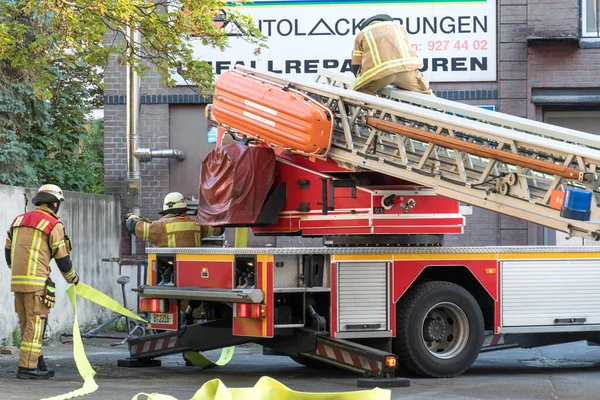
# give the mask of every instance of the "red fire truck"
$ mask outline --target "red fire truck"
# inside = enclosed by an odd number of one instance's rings
[[[461,234],[465,223],[459,202],[515,216],[570,234],[598,240],[600,230],[597,224],[600,145],[595,136],[415,93],[386,88],[380,98],[348,90],[349,77],[322,71],[317,82],[307,82],[241,67],[219,76],[207,116],[221,127],[220,145],[202,162],[197,220],[200,224],[251,228],[256,235],[288,235],[324,238],[325,247],[256,247],[148,248],[147,283],[138,289],[152,328],[164,331],[129,341],[130,359],[122,364],[151,362],[162,355],[222,348],[251,341],[308,366],[332,365],[375,377],[392,377],[398,365],[418,375],[432,377],[453,377],[468,369],[481,351],[519,346],[530,347],[584,340],[600,343],[600,252],[594,247],[443,247],[444,234]]]

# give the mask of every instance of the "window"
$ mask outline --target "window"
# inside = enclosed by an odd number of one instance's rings
[[[600,37],[600,0],[582,0],[582,37]]]

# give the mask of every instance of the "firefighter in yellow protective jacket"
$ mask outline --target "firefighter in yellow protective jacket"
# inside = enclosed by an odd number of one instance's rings
[[[354,48],[352,55],[351,68],[357,78],[353,86],[354,90],[373,95],[388,85],[394,85],[401,89],[428,94],[432,94],[428,81],[419,70],[423,65],[422,60],[413,49],[409,41],[405,28],[393,20],[389,15],[380,14],[367,19],[359,26],[361,30],[355,39]]]
[[[224,232],[222,228],[216,228],[205,226],[196,225],[194,216],[186,215],[187,206],[186,201],[182,194],[177,192],[173,192],[164,197],[163,210],[159,213],[164,216],[156,221],[152,222],[135,215],[130,216],[127,220],[126,225],[127,229],[134,235],[159,247],[197,247],[201,246],[201,241],[203,237],[220,235]]]
[[[54,371],[47,368],[41,353],[43,336],[48,314],[55,301],[54,284],[50,279],[50,262],[53,257],[66,282],[77,285],[79,279],[70,259],[71,243],[57,214],[61,203],[64,199],[62,190],[57,185],[42,185],[31,202],[38,207],[16,217],[9,228],[5,248],[5,257],[11,272],[11,289],[15,297],[15,308],[19,319],[22,341],[18,366],[17,379],[47,379],[54,376]]]

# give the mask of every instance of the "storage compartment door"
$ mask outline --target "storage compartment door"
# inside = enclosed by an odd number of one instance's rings
[[[339,262],[338,267],[338,333],[346,333],[338,337],[367,337],[371,335],[364,333],[376,331],[388,331],[388,313],[389,302],[388,289],[388,262]]]
[[[600,324],[600,260],[582,260],[554,259],[552,260],[511,260],[501,262],[501,293],[502,327],[556,327],[545,331],[583,330],[585,325]]]

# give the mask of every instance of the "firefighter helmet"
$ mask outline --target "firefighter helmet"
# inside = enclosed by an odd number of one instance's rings
[[[187,209],[187,203],[184,197],[181,193],[177,192],[171,192],[165,196],[163,204],[163,211],[160,212],[161,215],[172,214],[179,214],[183,212]]]
[[[359,25],[359,29],[362,30],[364,29],[373,22],[376,21],[386,22],[393,21],[392,17],[386,14],[378,14],[376,15],[371,17],[367,19],[361,24]]]
[[[50,204],[56,202],[61,202],[65,200],[63,195],[63,191],[56,185],[50,184],[46,184],[41,186],[32,201],[34,205],[38,206],[42,204]]]

